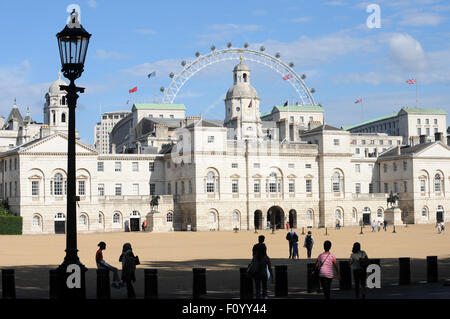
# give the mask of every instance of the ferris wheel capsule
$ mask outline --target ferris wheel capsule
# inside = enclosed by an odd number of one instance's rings
[[[275,57],[279,59],[281,57],[280,53],[276,53],[275,56]]]
[[[301,79],[305,79],[306,77],[305,73],[304,75],[303,73],[301,76]]]
[[[244,48],[248,48],[249,44],[247,42],[245,43],[244,44]]]
[[[311,88],[310,92],[313,93],[315,93],[316,90],[313,88]]]
[[[162,86],[160,89],[161,92],[164,92],[165,90],[166,89]]]
[[[200,52],[197,51],[195,54],[196,57],[199,57],[200,56]]]
[[[265,47],[263,46],[261,46],[260,49],[261,52],[264,52],[265,51]]]
[[[292,69],[294,67],[294,63],[292,62],[290,62],[289,65]]]
[[[170,78],[173,78],[174,77],[174,73],[172,71],[169,75]]]
[[[186,65],[186,61],[184,59],[181,63],[182,66],[184,67]]]
[[[213,44],[210,49],[212,50],[210,51],[215,51],[216,48]]]
[[[230,42],[228,42],[227,47],[230,48],[232,47],[232,43]]]

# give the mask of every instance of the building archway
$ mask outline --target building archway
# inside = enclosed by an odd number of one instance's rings
[[[219,230],[219,224],[218,217],[219,219],[218,213],[214,210],[210,210],[208,214],[208,226],[210,231],[215,231]]]
[[[263,224],[263,215],[261,210],[256,210],[254,213],[254,227],[257,231],[259,228],[259,230],[263,229],[264,225]]]
[[[275,229],[284,229],[285,227],[284,223],[285,219],[285,215],[283,210],[278,206],[273,206],[268,210],[267,215],[267,221],[270,222],[271,228],[275,227]]]
[[[291,228],[297,228],[297,214],[296,210],[292,209],[289,212],[289,218],[288,216],[289,226]]]
[[[439,205],[438,207],[437,205],[436,216],[436,222],[444,222],[444,210],[443,206]]]

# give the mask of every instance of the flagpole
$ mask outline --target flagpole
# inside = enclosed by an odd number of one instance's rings
[[[416,109],[418,106],[418,89],[417,82],[417,78],[415,79],[416,93]]]

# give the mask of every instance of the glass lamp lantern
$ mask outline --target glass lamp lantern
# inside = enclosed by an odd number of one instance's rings
[[[58,42],[63,74],[67,79],[74,80],[80,77],[84,69],[84,64],[91,35],[83,27],[79,22],[78,18],[78,14],[74,9],[70,15],[70,20],[63,30],[56,35]]]

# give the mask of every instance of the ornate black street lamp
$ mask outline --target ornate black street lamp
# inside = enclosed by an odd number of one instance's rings
[[[77,254],[77,227],[76,204],[77,200],[76,193],[76,156],[75,149],[76,145],[75,134],[75,112],[78,96],[77,92],[84,93],[84,88],[76,87],[74,81],[81,76],[84,69],[84,64],[91,34],[86,31],[79,22],[77,13],[74,9],[70,16],[70,20],[63,30],[56,35],[58,42],[63,74],[71,83],[67,86],[60,86],[60,89],[67,92],[66,96],[69,110],[68,125],[67,186],[67,220],[66,243],[66,255],[63,262],[58,268],[60,276],[59,296],[64,299],[71,298],[86,298],[85,275],[86,267],[80,261]]]

